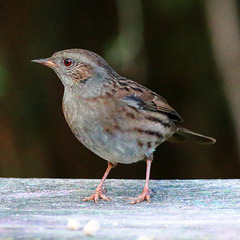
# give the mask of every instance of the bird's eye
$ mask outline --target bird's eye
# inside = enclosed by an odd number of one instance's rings
[[[68,67],[69,66],[73,63],[73,60],[69,58],[65,58],[67,59],[64,59],[64,65]]]

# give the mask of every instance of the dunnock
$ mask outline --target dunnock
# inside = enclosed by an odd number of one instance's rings
[[[150,203],[149,184],[150,170],[154,152],[156,147],[165,141],[174,142],[183,142],[189,140],[198,143],[207,144],[211,144],[215,143],[215,139],[196,133],[184,128],[180,127],[178,123],[183,121],[180,115],[168,104],[166,100],[154,92],[139,84],[120,75],[110,67],[105,60],[95,53],[87,50],[79,49],[70,49],[54,53],[50,58],[34,60],[32,61],[48,66],[54,70],[64,85],[63,108],[64,115],[68,124],[76,138],[89,149],[99,156],[108,161],[108,167],[100,183],[92,196],[82,199],[86,201],[92,200],[97,202],[99,198],[109,201],[109,198],[103,194],[102,186],[111,169],[119,163],[128,164],[143,160],[147,161],[146,176],[146,182],[142,192],[138,197],[132,199],[131,204],[142,202],[146,200]]]

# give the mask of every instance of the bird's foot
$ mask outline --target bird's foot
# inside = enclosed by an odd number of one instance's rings
[[[94,194],[89,197],[82,198],[82,199],[85,203],[85,201],[90,201],[92,200],[96,203],[98,203],[98,200],[101,199],[105,201],[110,201],[110,197],[109,199],[104,193],[103,195],[103,190],[101,189],[96,189],[94,193]]]
[[[149,190],[148,188],[144,188],[142,194],[137,197],[133,198],[129,198],[131,199],[130,204],[134,204],[142,202],[145,200],[149,203],[151,202],[149,191]]]

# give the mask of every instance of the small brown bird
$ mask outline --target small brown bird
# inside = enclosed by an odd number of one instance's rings
[[[68,124],[73,133],[80,142],[97,155],[108,161],[108,167],[100,183],[92,196],[84,198],[83,201],[93,200],[96,204],[99,198],[109,201],[109,198],[103,194],[103,184],[111,169],[119,163],[128,164],[143,160],[147,161],[146,176],[146,182],[142,192],[138,197],[132,199],[131,203],[134,204],[146,200],[150,203],[149,185],[150,169],[153,158],[153,153],[156,147],[165,141],[174,142],[183,142],[188,140],[199,143],[206,144],[211,144],[215,143],[215,139],[193,132],[178,125],[183,120],[180,116],[161,96],[141,85],[120,75],[110,67],[104,59],[95,53],[87,50],[79,49],[71,49],[60,51],[55,53],[49,58],[34,60],[33,61],[47,66],[53,69],[64,85],[63,108],[63,113]]]

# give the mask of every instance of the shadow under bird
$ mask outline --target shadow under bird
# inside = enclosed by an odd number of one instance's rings
[[[146,200],[150,202],[149,186],[150,170],[154,152],[156,147],[165,141],[174,142],[183,142],[189,140],[197,143],[206,144],[211,144],[215,143],[215,139],[191,131],[179,126],[182,119],[178,113],[171,107],[163,97],[143,86],[118,74],[115,70],[112,69],[104,59],[95,53],[84,49],[71,49],[60,51],[55,53],[49,58],[33,60],[35,62],[52,68],[58,76],[64,85],[63,108],[63,113],[68,124],[73,133],[80,142],[97,155],[108,161],[108,166],[100,183],[91,197],[82,198],[86,201],[92,200],[97,203],[99,198],[108,201],[110,200],[103,192],[103,184],[111,169],[119,163],[126,164],[134,163],[141,160],[145,160],[147,164],[146,171],[146,182],[141,194],[131,200],[132,205]]]

